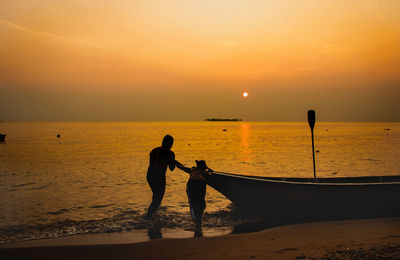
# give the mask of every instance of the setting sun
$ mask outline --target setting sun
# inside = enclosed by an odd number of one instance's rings
[[[248,92],[246,91],[244,92],[243,92],[242,96],[246,98],[248,97]]]

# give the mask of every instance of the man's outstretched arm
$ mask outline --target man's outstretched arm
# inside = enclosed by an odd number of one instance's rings
[[[178,168],[190,174],[191,168],[187,167],[184,166],[184,165],[179,162],[175,160],[175,163],[177,167]]]

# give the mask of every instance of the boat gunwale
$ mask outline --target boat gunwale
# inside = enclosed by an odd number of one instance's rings
[[[235,178],[242,179],[246,179],[254,181],[262,181],[267,182],[287,184],[300,185],[306,185],[329,186],[360,186],[383,185],[400,185],[400,181],[396,182],[364,182],[360,183],[354,182],[344,182],[338,183],[340,182],[309,182],[311,181],[299,182],[282,180],[266,179],[270,177],[254,176],[248,176],[236,174],[220,172],[215,171],[211,174],[216,174]],[[359,176],[360,177],[349,177],[352,178],[363,178],[374,177],[378,178],[383,176]],[[393,175],[393,177],[400,177],[397,175]],[[390,176],[384,176],[385,177],[392,177]],[[308,178],[303,178],[306,179],[310,179]],[[328,178],[323,178],[326,179],[330,179]],[[275,178],[279,178],[281,177],[277,177]],[[287,177],[290,178],[292,177]]]

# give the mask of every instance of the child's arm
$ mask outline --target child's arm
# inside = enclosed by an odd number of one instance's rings
[[[213,170],[212,170],[208,168],[206,169],[203,171],[202,170],[202,175],[205,180],[212,174]]]

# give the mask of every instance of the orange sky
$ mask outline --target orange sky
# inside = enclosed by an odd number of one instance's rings
[[[0,94],[5,102],[0,103],[0,120],[200,120],[207,117],[242,117],[247,120],[303,120],[307,108],[317,109],[321,118],[328,121],[385,121],[400,120],[400,20],[400,1],[207,1],[151,1],[99,1],[1,0],[0,8]],[[241,95],[242,90],[249,90],[250,97],[244,101]]]

